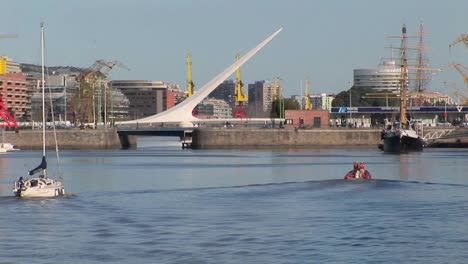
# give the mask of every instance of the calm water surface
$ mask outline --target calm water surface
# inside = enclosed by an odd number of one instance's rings
[[[11,196],[11,183],[40,162],[40,152],[25,151],[0,155],[0,263],[299,263],[468,263],[468,149],[427,149],[422,153],[403,155],[385,155],[375,149],[231,150],[182,150],[177,143],[153,138],[142,138],[139,143],[139,149],[126,151],[62,151],[61,166],[68,196],[57,199],[18,199]],[[365,162],[376,180],[360,183],[341,180],[356,160]],[[50,156],[49,166],[52,170],[55,160]]]

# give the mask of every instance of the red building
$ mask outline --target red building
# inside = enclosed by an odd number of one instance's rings
[[[26,76],[21,73],[9,73],[0,75],[0,96],[2,97],[3,103],[13,117],[17,120],[19,120],[27,115],[29,115],[31,107],[30,104],[30,99],[31,95],[29,91],[26,79]]]
[[[330,119],[330,115],[328,110],[286,110],[285,113],[286,124],[285,127],[288,128],[302,127],[307,128],[314,128],[329,127]]]

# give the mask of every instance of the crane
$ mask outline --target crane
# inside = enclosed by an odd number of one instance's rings
[[[102,120],[101,119],[102,115],[104,118],[104,123],[106,127],[107,125],[107,115],[108,117],[107,108],[107,92],[108,84],[107,79],[111,71],[117,66],[124,69],[129,70],[131,70],[129,68],[122,63],[118,61],[114,60],[115,61],[107,61],[102,59],[96,61],[95,64],[100,66],[100,72],[104,75],[106,80],[104,83],[104,107],[101,106],[102,91],[100,86],[98,100],[98,112],[99,110],[98,120],[99,124]],[[113,95],[111,91],[111,112],[114,117],[113,112],[114,114],[113,107]],[[102,108],[104,111],[103,116],[101,110]],[[113,117],[112,119],[112,124],[113,122]]]
[[[192,96],[194,92],[194,88],[195,86],[192,79],[192,66],[191,55],[189,54],[187,54],[187,81],[188,97]],[[197,116],[198,115],[197,108],[194,108],[192,111],[192,115],[195,116]]]
[[[236,108],[234,114],[234,118],[247,118],[247,116],[245,110],[245,102],[247,102],[247,97],[244,93],[243,90],[243,84],[241,78],[241,72],[239,67],[236,71],[236,79],[235,96]],[[236,57],[236,61],[240,59],[240,55],[241,54],[237,53]]]
[[[468,34],[462,34],[458,39],[453,42],[449,44],[449,48],[450,48],[455,45],[459,43],[464,42],[465,46],[468,47]]]
[[[305,86],[306,84],[305,93],[305,104],[304,109],[307,110],[312,110],[313,106],[310,99],[309,86],[309,81],[307,78],[306,81]]]
[[[188,93],[188,97],[192,96],[194,92],[194,84],[192,78],[192,68],[191,55],[189,54],[187,54],[187,81],[188,81],[187,85]]]
[[[82,119],[87,119],[88,111],[83,109],[88,109],[92,106],[93,119],[93,123],[96,124],[95,85],[99,85],[99,93],[97,98],[98,102],[98,106],[97,107],[98,111],[97,118],[98,123],[102,123],[102,117],[104,117],[104,124],[108,125],[107,124],[107,81],[108,76],[113,69],[117,66],[127,70],[131,70],[121,62],[115,60],[111,61],[101,59],[96,61],[87,71],[78,78],[80,83],[87,83],[91,85],[91,98],[87,98],[89,94],[87,89],[82,89],[80,93],[80,98],[84,96],[85,101],[82,106],[80,99],[79,106],[80,113]],[[104,85],[104,115],[101,114],[101,105],[102,89],[101,85]],[[113,108],[113,99],[111,103],[111,108]],[[90,100],[93,102],[89,105]],[[110,110],[113,112],[113,109]]]
[[[468,85],[468,73],[464,71],[467,71],[468,69],[467,67],[460,64],[451,64],[451,66],[455,68],[463,77],[464,79],[465,85]]]
[[[9,112],[7,108],[3,103],[2,98],[0,93],[0,118],[3,119],[4,122],[3,126],[5,126],[9,128],[13,127],[18,128],[18,125],[16,121],[12,115]]]

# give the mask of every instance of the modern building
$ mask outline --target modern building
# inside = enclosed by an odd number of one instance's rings
[[[321,109],[325,110],[329,110],[330,112],[332,105],[332,103],[335,98],[335,97],[331,95],[327,95],[326,93],[322,93],[321,96],[322,100],[321,101],[322,105]]]
[[[19,63],[15,62],[10,58],[6,56],[0,55],[0,74],[9,73],[22,73]]]
[[[220,99],[210,98],[205,98],[201,103],[197,105],[197,113],[199,117],[208,117],[220,119],[223,118],[232,118],[232,109],[226,101]]]
[[[401,77],[400,67],[396,65],[396,61],[385,61],[376,69],[354,69],[354,80],[353,89],[366,88],[370,88],[382,92],[396,93],[399,92],[400,83]]]
[[[174,106],[176,101],[176,97],[180,92],[175,89],[173,85],[161,81],[139,80],[114,80],[110,82],[111,89],[117,89],[121,91],[129,101],[128,115],[127,120],[132,120],[142,118],[160,113]]]
[[[249,117],[269,117],[271,112],[272,102],[277,98],[278,91],[282,90],[282,83],[275,83],[263,80],[264,81],[257,81],[252,84],[248,84],[248,94],[249,102],[248,107]]]
[[[232,106],[234,106],[235,96],[235,82],[232,80],[226,80],[222,83],[206,97],[211,98],[213,98],[223,100],[228,103]]]

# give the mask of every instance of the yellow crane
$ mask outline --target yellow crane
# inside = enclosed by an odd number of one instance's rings
[[[468,69],[466,66],[459,64],[451,64],[451,66],[455,68],[463,77],[464,79],[465,85],[468,85],[468,73],[466,72]]]
[[[309,86],[310,86],[309,81],[310,80],[306,79],[305,86],[305,104],[304,109],[307,110],[312,110],[313,105],[312,104],[310,99],[310,95]]]
[[[246,95],[244,94],[243,89],[243,84],[241,80],[241,72],[239,67],[236,71],[236,79],[235,96],[236,108],[234,113],[234,117],[237,118],[247,118],[247,116],[245,112],[245,104],[248,100]],[[240,60],[240,55],[239,52],[236,56],[236,60]]]
[[[189,54],[187,54],[187,76],[188,84],[187,82],[188,93],[188,97],[192,96],[194,92],[194,84],[192,78],[192,68],[191,55]]]
[[[465,46],[468,47],[468,34],[462,34],[458,39],[453,42],[449,44],[449,48],[450,48],[455,45],[459,43],[464,42]]]

